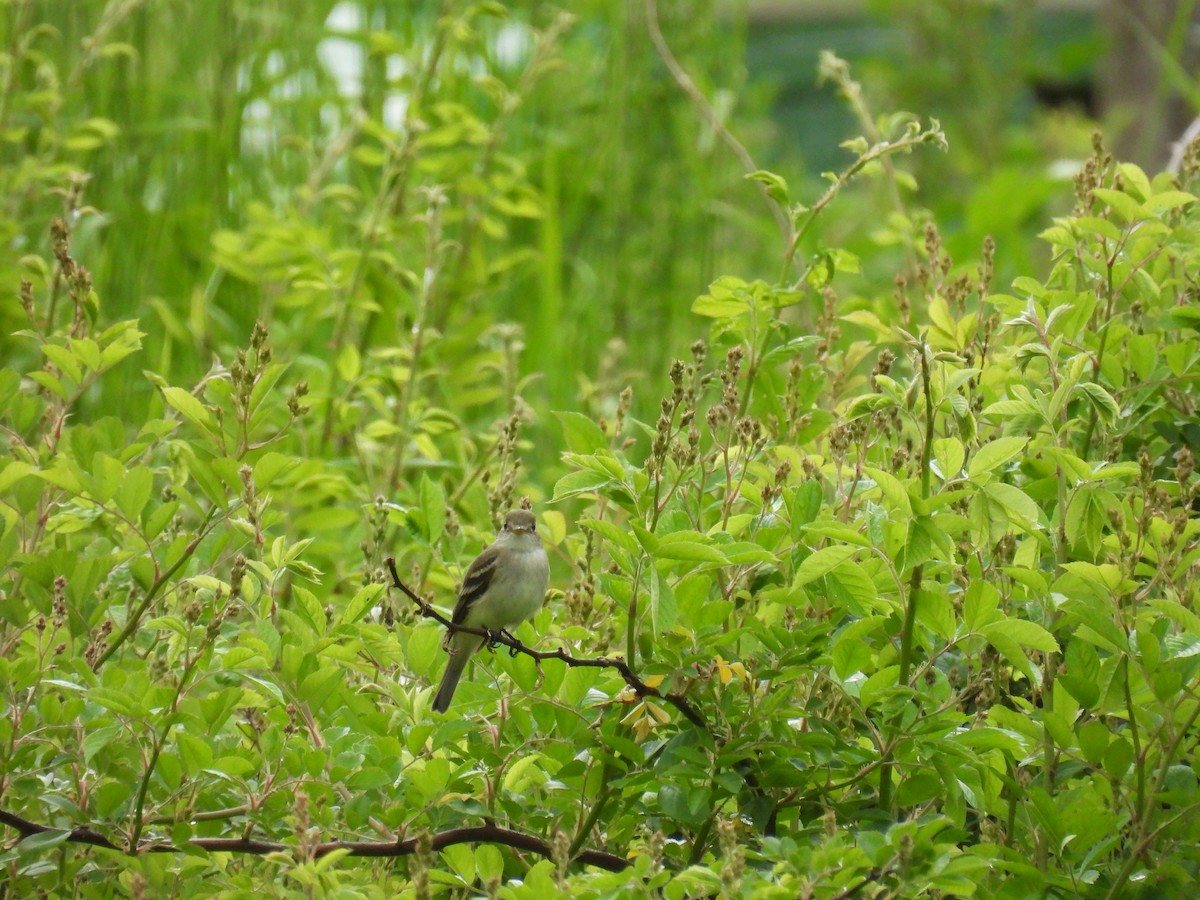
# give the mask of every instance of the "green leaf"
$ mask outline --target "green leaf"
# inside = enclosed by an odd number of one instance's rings
[[[0,492],[6,491],[24,477],[37,471],[34,466],[19,460],[14,460],[7,463],[0,471]]]
[[[1074,699],[1084,708],[1091,709],[1095,707],[1100,697],[1100,663],[1098,655],[1091,644],[1081,639],[1073,639],[1067,644],[1065,656],[1065,671],[1060,674],[1057,679]]]
[[[386,587],[381,584],[368,584],[360,589],[348,603],[340,619],[340,623],[345,625],[354,624],[364,617],[369,610],[376,604],[386,591]]]
[[[49,372],[44,370],[29,373],[27,377],[47,390],[64,400],[70,399],[71,392],[61,381]]]
[[[83,371],[78,358],[71,350],[66,347],[53,344],[43,344],[42,349],[45,356],[60,370],[77,384],[81,383],[83,379]]]
[[[996,636],[1003,636],[1022,646],[1028,647],[1043,652],[1057,652],[1059,648],[1056,640],[1045,628],[1029,620],[1009,618],[1004,618],[981,627],[981,632],[991,643]]]
[[[1002,508],[1007,515],[1009,522],[1018,526],[1027,532],[1039,529],[1040,511],[1035,501],[1017,487],[1001,482],[994,482],[983,485],[981,491]]]
[[[819,522],[803,526],[802,532],[806,536],[824,537],[834,541],[847,543],[861,547],[869,547],[873,544],[868,537],[849,527],[831,522]]]
[[[16,846],[17,852],[22,855],[42,852],[65,843],[71,834],[71,830],[63,829],[51,829],[25,837]]]
[[[103,368],[100,348],[95,341],[89,338],[73,338],[68,340],[68,345],[73,354],[85,364],[89,370],[96,372]]]
[[[744,175],[746,179],[757,181],[763,185],[768,196],[778,204],[785,207],[790,204],[790,197],[786,180],[776,173],[765,170],[758,170]]]
[[[881,492],[885,505],[893,515],[893,521],[905,526],[912,514],[912,509],[910,497],[902,482],[890,473],[882,469],[868,466],[864,470],[874,482]]]
[[[691,313],[711,318],[731,318],[747,314],[751,308],[751,299],[749,293],[749,286],[741,279],[730,276],[722,276],[711,284],[708,293],[700,296],[692,304]]]
[[[870,706],[891,689],[896,687],[899,673],[899,665],[885,666],[869,676],[863,683],[859,691],[859,698],[864,706]]]
[[[1074,484],[1083,481],[1091,480],[1093,475],[1092,468],[1086,461],[1081,459],[1069,449],[1051,446],[1047,446],[1042,449],[1042,457],[1054,462],[1063,473],[1070,479],[1070,483]]]
[[[195,777],[213,764],[213,751],[208,742],[181,729],[175,732],[176,743],[184,769],[190,777]]]
[[[419,502],[422,513],[425,530],[424,536],[430,545],[436,544],[441,538],[445,530],[446,520],[446,498],[441,486],[426,474],[422,474],[419,486]]]
[[[320,601],[312,591],[298,585],[293,587],[292,595],[296,603],[297,610],[317,635],[322,635],[325,631],[326,621],[323,607]]]
[[[1104,423],[1110,425],[1116,422],[1121,416],[1120,407],[1110,393],[1098,384],[1090,382],[1081,382],[1074,387],[1076,391],[1083,394]]]
[[[1105,188],[1096,188],[1092,191],[1095,198],[1109,207],[1119,218],[1126,225],[1142,219],[1150,218],[1149,212],[1136,200],[1128,195],[1116,190]]]
[[[254,465],[253,476],[255,485],[260,489],[266,489],[281,475],[294,468],[298,461],[277,452],[272,451],[263,455]]]
[[[161,389],[165,401],[188,421],[195,426],[211,434],[215,432],[215,423],[209,410],[195,397],[184,389],[177,387],[168,386]]]
[[[796,487],[793,494],[790,511],[791,523],[791,535],[793,540],[798,540],[801,535],[803,526],[813,522],[820,511],[823,498],[821,487],[817,481],[810,479]]]
[[[451,844],[441,849],[441,855],[450,868],[463,884],[470,885],[475,879],[475,856],[470,844]]]
[[[553,494],[553,500],[557,501],[582,494],[591,493],[614,482],[610,475],[588,469],[584,469],[566,474],[556,482]]]
[[[136,524],[150,496],[153,485],[153,476],[150,470],[144,466],[137,466],[125,472],[124,476],[115,493],[115,498],[118,506],[128,519]]]
[[[968,465],[968,476],[973,481],[981,484],[983,475],[990,473],[1015,459],[1024,449],[1028,442],[1026,438],[1010,437],[1001,437],[981,446],[971,458]]]
[[[801,562],[797,568],[792,583],[794,587],[801,586],[824,576],[843,563],[850,559],[859,551],[860,547],[844,545],[833,545],[821,549],[813,553]]]
[[[932,446],[934,461],[937,465],[937,472],[943,481],[949,481],[959,477],[965,458],[965,450],[961,441],[953,437],[935,439]]]
[[[660,538],[655,548],[651,551],[657,559],[702,562],[709,562],[724,564],[728,562],[726,556],[714,545],[685,539],[671,540],[672,535],[667,535]]]
[[[440,654],[440,648],[442,627],[428,620],[412,628],[405,645],[405,656],[412,671],[419,676],[430,677]]]
[[[590,454],[608,445],[608,440],[601,428],[590,418],[578,412],[562,411],[555,411],[554,414],[561,424],[567,447],[571,452],[581,454]]]
[[[1099,546],[1103,532],[1108,520],[1102,504],[1097,501],[1095,488],[1084,485],[1075,491],[1068,505],[1064,522],[1066,536],[1072,546],[1081,547],[1088,554],[1094,553]]]
[[[656,570],[652,569],[650,581],[650,601],[652,625],[656,636],[660,635],[674,627],[677,615],[677,609],[675,597],[669,585]]]
[[[475,848],[475,867],[481,882],[485,885],[491,881],[498,881],[502,878],[504,869],[504,857],[496,846],[489,844],[483,844]]]
[[[579,526],[589,529],[606,540],[630,553],[639,553],[641,548],[636,538],[630,530],[607,521],[590,518],[585,518],[578,521]]]
[[[1192,193],[1176,190],[1165,190],[1149,197],[1144,204],[1146,208],[1156,213],[1178,208],[1193,202],[1197,199]]]
[[[340,379],[346,383],[354,382],[362,371],[361,358],[357,345],[352,341],[348,341],[343,346],[337,357],[335,365]]]

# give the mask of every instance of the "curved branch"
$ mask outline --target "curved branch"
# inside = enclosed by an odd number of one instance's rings
[[[642,681],[633,671],[625,659],[618,657],[579,658],[571,656],[561,647],[552,651],[539,651],[531,649],[506,633],[458,625],[452,622],[432,607],[401,580],[397,571],[395,557],[389,557],[386,562],[393,581],[393,586],[402,592],[418,606],[423,616],[434,619],[452,632],[464,632],[478,635],[493,644],[500,644],[510,648],[514,654],[521,653],[538,661],[559,660],[571,667],[604,668],[615,669],[634,693],[641,697],[654,697],[674,706],[689,722],[711,734],[708,724],[698,710],[680,693],[664,693]]]
[[[677,84],[693,103],[707,125],[729,148],[738,159],[748,177],[759,169],[748,151],[721,119],[714,108],[677,59],[663,35],[660,24],[656,0],[645,0],[647,29],[655,50]],[[766,185],[759,183],[757,187],[766,202],[784,238],[790,240],[793,230],[787,216],[778,204],[774,202],[767,191]]]
[[[549,843],[533,835],[489,824],[480,826],[456,828],[434,834],[431,844],[434,851],[456,844],[485,842],[505,845],[552,859],[553,849]],[[365,842],[345,841],[329,841],[318,844],[311,851],[315,859],[340,850],[347,851],[349,856],[382,858],[412,855],[416,851],[418,839],[414,837],[392,841]],[[186,846],[213,852],[223,852],[262,855],[293,850],[288,844],[241,837],[237,838],[191,838]],[[632,864],[624,857],[598,850],[583,850],[573,858],[581,863],[614,872],[621,872]],[[102,834],[89,827],[78,827],[67,833],[65,841],[127,852]],[[57,829],[30,821],[0,809],[0,822],[12,828],[25,837],[57,831]],[[137,853],[169,853],[182,852],[180,847],[165,841],[148,841],[137,847]]]

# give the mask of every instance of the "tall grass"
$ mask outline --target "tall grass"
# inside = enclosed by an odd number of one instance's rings
[[[331,362],[351,339],[361,353],[400,345],[416,313],[410,275],[425,264],[413,213],[420,190],[437,184],[447,190],[442,284],[427,324],[439,333],[483,337],[491,324],[513,321],[523,328],[522,375],[537,374],[528,391],[554,408],[573,405],[616,367],[659,379],[695,329],[686,308],[717,271],[751,271],[762,258],[759,219],[730,213],[759,202],[739,166],[697,120],[651,49],[641,2],[576,4],[573,23],[558,23],[553,45],[538,50],[535,32],[554,26],[554,5],[527,3],[503,17],[477,16],[447,37],[438,21],[466,20],[467,4],[271,0],[253,4],[81,0],[68,4],[50,1],[8,4],[0,38],[15,60],[7,75],[3,161],[9,196],[0,275],[14,285],[23,253],[46,248],[49,216],[61,212],[29,186],[72,170],[89,174],[74,242],[79,258],[91,260],[97,290],[112,318],[140,317],[157,370],[180,382],[205,372],[215,351],[243,343],[255,318],[277,312],[290,361]],[[707,2],[666,10],[664,24],[681,59],[698,74],[723,116],[760,116],[761,109],[738,110],[743,36]],[[107,382],[125,401],[146,402],[154,392],[132,366]],[[425,75],[436,83],[436,103],[398,115],[422,90]],[[546,70],[531,76],[527,66],[542,51]],[[8,309],[3,322],[5,336],[20,324]],[[447,132],[425,143],[424,131],[440,124]],[[393,252],[390,263],[377,265],[372,253]],[[426,69],[440,41],[443,56]],[[22,352],[4,336],[5,353]]]

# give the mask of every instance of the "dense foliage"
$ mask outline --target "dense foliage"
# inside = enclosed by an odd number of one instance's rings
[[[505,139],[530,97],[557,78],[586,81],[564,48],[606,26],[600,16],[528,28],[483,6],[411,22],[413,44],[374,30],[356,36],[409,98],[398,123],[362,108],[261,186],[235,165],[221,171],[221,202],[252,195],[256,202],[182,247],[218,272],[174,286],[171,301],[105,296],[92,270],[154,265],[154,234],[139,234],[135,258],[83,173],[111,166],[93,155],[122,133],[109,119],[71,119],[62,111],[78,85],[120,76],[139,54],[111,37],[136,5],[112,3],[74,72],[57,69],[27,4],[13,4],[3,125],[5,274],[12,288],[0,385],[0,651],[0,894],[599,897],[1122,896],[1179,891],[1199,875],[1200,533],[1196,474],[1200,240],[1194,151],[1177,174],[1151,176],[1095,147],[1041,233],[1048,269],[994,285],[995,244],[957,265],[929,217],[905,206],[908,153],[945,150],[941,127],[901,114],[876,117],[842,60],[826,55],[821,68],[864,125],[843,170],[814,191],[760,169],[739,184],[758,219],[691,223],[713,240],[743,231],[770,247],[684,296],[694,341],[629,301],[629,320],[680,359],[647,380],[611,354],[570,364],[571,336],[596,349],[621,328],[621,319],[558,321],[562,307],[535,305],[524,332],[487,301],[509,279],[540,281],[539,304],[561,296],[561,222],[545,168],[537,181]],[[444,660],[441,629],[394,582],[447,609],[464,566],[527,495],[555,564],[548,605],[516,635],[527,647],[480,654],[446,716],[428,710]],[[676,58],[651,3],[640,6],[678,117],[724,148],[746,151]],[[823,225],[861,184],[884,186],[891,248],[877,260],[822,241]],[[583,395],[551,411],[530,372],[545,364]],[[500,66],[494,38],[506,26],[524,36],[522,64]],[[670,228],[672,209],[636,235]]]

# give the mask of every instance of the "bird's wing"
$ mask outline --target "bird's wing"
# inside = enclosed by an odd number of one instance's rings
[[[494,545],[487,548],[472,562],[467,571],[452,616],[452,623],[462,625],[472,605],[486,593],[493,579],[499,554]]]

